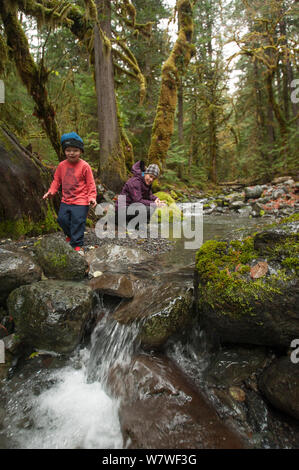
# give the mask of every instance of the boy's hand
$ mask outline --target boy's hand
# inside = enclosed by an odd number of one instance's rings
[[[43,199],[47,199],[48,197],[52,197],[53,195],[49,190],[48,192],[44,194]]]
[[[97,204],[96,200],[95,199],[91,199],[89,203],[92,207],[93,208],[95,208]]]

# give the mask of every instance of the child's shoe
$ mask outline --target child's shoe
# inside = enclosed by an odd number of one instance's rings
[[[84,251],[82,247],[78,246],[73,249],[78,252],[81,256],[84,256]]]

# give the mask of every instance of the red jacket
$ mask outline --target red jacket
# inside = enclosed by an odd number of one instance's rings
[[[95,183],[90,165],[85,161],[81,159],[75,164],[70,163],[67,159],[59,163],[55,173],[54,178],[49,190],[52,194],[56,194],[60,186],[62,186],[62,198],[61,202],[71,205],[89,205],[91,199],[96,199],[97,192]]]

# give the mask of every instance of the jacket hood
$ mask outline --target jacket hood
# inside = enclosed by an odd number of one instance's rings
[[[143,169],[142,170],[142,166],[144,166],[144,163],[142,161],[138,161],[133,165],[131,170],[134,176],[138,176],[142,177],[142,172],[143,172],[145,168]]]

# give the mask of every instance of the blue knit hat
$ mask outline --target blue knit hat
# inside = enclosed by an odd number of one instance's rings
[[[61,142],[63,153],[67,147],[75,147],[81,149],[83,153],[84,151],[84,143],[82,139],[77,133],[73,132],[65,134],[63,134],[61,138]]]

